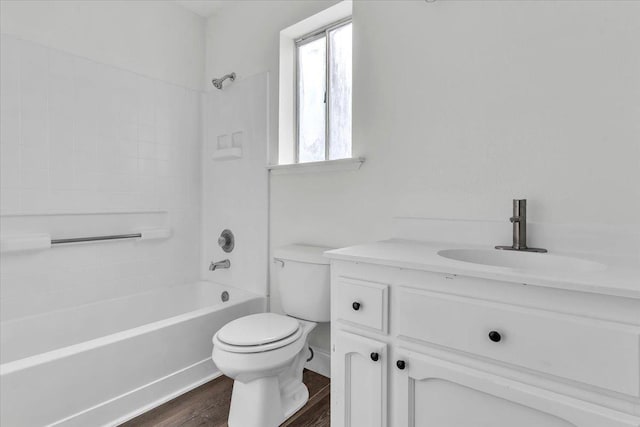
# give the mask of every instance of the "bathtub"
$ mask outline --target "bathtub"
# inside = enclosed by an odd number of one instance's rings
[[[248,292],[208,282],[198,282],[38,315],[2,322],[0,328],[0,425],[10,427],[45,426],[87,426],[116,425],[220,375],[211,360],[212,336],[225,323],[242,316],[265,311],[267,299]],[[228,295],[228,301],[222,301],[225,290]]]

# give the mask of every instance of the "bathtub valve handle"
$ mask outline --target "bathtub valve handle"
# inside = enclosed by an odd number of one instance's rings
[[[218,238],[217,242],[224,252],[229,253],[234,249],[235,243],[235,239],[234,235],[230,229],[223,230]]]

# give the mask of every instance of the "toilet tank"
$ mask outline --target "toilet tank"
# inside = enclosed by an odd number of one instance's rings
[[[286,314],[302,319],[317,322],[330,322],[330,273],[329,260],[323,257],[323,252],[333,248],[302,245],[290,245],[274,250],[274,266],[276,285],[279,291],[282,308]]]

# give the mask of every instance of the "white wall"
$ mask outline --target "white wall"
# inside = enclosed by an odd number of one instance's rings
[[[149,227],[170,226],[174,235],[168,240],[145,242],[126,241],[61,247],[39,252],[1,255],[0,308],[3,320],[197,280],[200,255],[200,93],[174,81],[196,87],[200,83],[201,71],[186,77],[180,70],[155,68],[160,57],[166,63],[182,61],[185,57],[169,46],[165,52],[145,53],[136,39],[134,27],[145,28],[144,40],[163,39],[171,25],[203,27],[198,19],[183,20],[180,9],[175,9],[175,21],[168,20],[166,4],[146,7],[146,27],[135,20],[119,20],[118,16],[133,15],[143,6],[118,3],[111,5],[87,3],[28,2],[25,6],[2,1],[0,156],[0,217],[3,235],[48,232],[55,238],[127,233]],[[176,31],[171,46],[190,44],[196,37]],[[52,35],[48,42],[53,48],[27,40]],[[162,74],[169,82],[139,74]],[[67,53],[86,50],[82,57]],[[100,21],[96,14],[101,7],[104,14]],[[139,54],[148,60],[132,60]],[[110,34],[115,39],[108,41],[102,37]]]
[[[148,76],[194,89],[201,89],[204,69],[204,35],[205,19],[169,1],[135,1],[103,0],[81,1],[49,0],[3,0],[0,4],[0,25],[2,33],[12,34],[24,39]]]
[[[378,1],[354,2],[354,152],[368,159],[360,171],[307,175],[280,175],[270,177],[270,248],[293,242],[340,246],[389,237],[393,215],[505,220],[506,227],[513,197],[528,197],[531,220],[555,223],[594,223],[640,226],[640,93],[640,3],[621,1],[549,2],[529,1],[441,1],[430,3],[419,1]],[[218,74],[232,70],[246,74],[269,69],[276,78],[278,31],[330,4],[298,2],[288,7],[235,7],[208,21],[207,73]],[[272,141],[277,141],[277,109],[274,103],[277,87],[272,84],[270,114]],[[325,329],[315,336],[316,343],[329,348]],[[277,289],[272,287],[274,309],[278,309]]]

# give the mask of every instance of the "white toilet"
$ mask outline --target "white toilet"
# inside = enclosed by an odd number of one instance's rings
[[[274,264],[276,284],[279,288],[282,307],[287,315],[272,313],[263,313],[246,316],[229,322],[214,335],[212,358],[217,367],[227,376],[234,379],[234,383],[228,422],[229,427],[265,427],[278,426],[303,406],[308,400],[308,391],[302,380],[304,364],[310,355],[307,343],[308,334],[318,322],[330,322],[330,289],[329,262],[323,256],[323,252],[332,248],[299,245],[289,245],[274,252]]]

